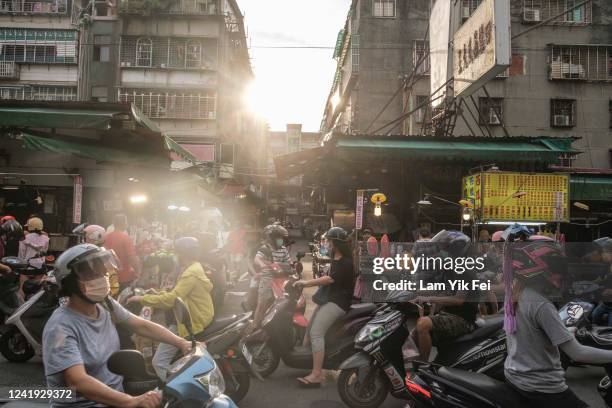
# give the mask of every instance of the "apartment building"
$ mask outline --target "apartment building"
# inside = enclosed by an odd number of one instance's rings
[[[477,108],[472,103],[473,117],[466,114],[467,124],[462,120],[457,121],[454,134],[469,134],[468,126],[481,135],[494,136],[573,136],[581,138],[574,143],[574,147],[584,151],[573,161],[569,160],[564,164],[579,167],[611,168],[612,164],[611,156],[612,140],[612,15],[612,3],[605,0],[594,0],[577,8],[571,8],[584,2],[575,0],[511,0],[512,36],[517,35],[536,24],[545,23],[531,31],[512,40],[512,65],[506,72],[487,84],[488,97],[482,90],[473,95]],[[455,23],[457,27],[471,15],[482,0],[463,0],[455,3]]]
[[[605,0],[595,0],[576,8],[583,1],[573,0],[510,0],[512,17],[512,34],[516,35],[536,24],[545,23],[533,30],[512,40],[512,63],[508,70],[486,85],[489,96],[482,90],[467,98],[461,112],[466,119],[458,118],[452,130],[452,135],[509,136],[571,136],[581,138],[574,143],[574,147],[584,152],[575,159],[568,158],[562,164],[583,167],[609,168],[612,164],[612,32],[612,3]],[[335,57],[339,64],[325,106],[321,130],[325,133],[333,130],[345,133],[410,135],[429,134],[432,114],[427,104],[430,92],[428,57],[428,43],[421,40],[426,37],[430,5],[430,1],[400,0],[356,0],[352,2],[344,28],[339,34]],[[453,30],[458,29],[477,8],[482,0],[453,0]],[[383,127],[404,114],[416,110],[413,114],[387,126]],[[403,82],[406,86],[400,94],[393,97]]]
[[[27,0],[1,0],[0,5],[0,99],[22,99],[29,100],[64,101],[77,100],[78,67],[77,49],[78,45],[78,34],[71,22],[71,14],[72,0],[33,1]]]
[[[414,105],[417,101],[415,95],[429,95],[429,77],[428,38],[427,34],[430,4],[430,0],[353,0],[344,26],[338,36],[334,57],[337,61],[337,67],[330,92],[326,102],[321,127],[322,134],[333,130],[352,133],[383,133],[392,129],[381,127],[400,116],[406,107]],[[403,133],[416,134],[419,122],[401,123],[392,131],[396,134]],[[402,90],[407,82],[413,83],[411,96],[404,96]]]

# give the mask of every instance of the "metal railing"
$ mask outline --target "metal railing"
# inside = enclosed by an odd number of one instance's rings
[[[66,15],[68,11],[68,4],[67,0],[39,1],[11,0],[2,0],[0,3],[0,14],[31,14],[54,15]]]
[[[217,69],[216,54],[212,54],[211,40],[199,38],[147,37],[133,37],[125,36],[121,38],[120,55],[121,67],[165,68],[170,69],[208,69],[212,70]]]
[[[77,101],[77,91],[76,87],[47,86],[45,85],[28,85],[26,86],[0,86],[0,99],[30,100],[31,101]]]
[[[573,80],[596,81],[612,81],[612,46],[600,45],[552,45],[549,64],[549,79],[554,80]]]
[[[18,65],[14,62],[0,62],[0,78],[5,79],[18,79],[19,77],[19,65]]]
[[[38,29],[6,28],[0,28],[0,61],[9,62],[38,63],[77,63],[77,32],[72,30]]]
[[[166,91],[139,89],[119,89],[119,101],[122,102],[134,103],[144,114],[150,118],[159,119],[207,119],[212,120],[216,119],[216,94],[213,92],[204,92],[200,93],[176,90]]]
[[[180,15],[220,15],[222,12],[217,0],[179,0],[174,2],[166,8],[160,7],[153,9],[146,9],[141,0],[136,1],[132,0],[124,0],[121,4],[120,9],[120,13],[130,14],[135,13],[149,12],[157,14]]]
[[[536,24],[549,19],[560,14],[560,16],[547,23],[550,25],[586,25],[591,23],[592,17],[592,1],[577,8],[573,8],[582,2],[582,0],[523,0],[523,14],[522,18],[523,22]],[[564,13],[564,10],[571,10],[571,11]]]

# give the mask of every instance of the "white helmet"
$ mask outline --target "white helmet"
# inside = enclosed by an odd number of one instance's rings
[[[85,227],[83,231],[85,235],[85,239],[87,243],[89,243],[101,246],[104,242],[104,237],[105,239],[106,232],[105,228],[99,225],[90,225]]]
[[[105,275],[111,269],[118,269],[118,263],[114,252],[97,246],[93,244],[86,243],[77,245],[68,249],[59,256],[55,263],[54,275],[58,286],[61,290],[62,285],[62,281],[72,273],[75,273],[80,279],[89,280]]]

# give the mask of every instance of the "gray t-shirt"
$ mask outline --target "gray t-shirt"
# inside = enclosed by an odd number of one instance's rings
[[[81,314],[66,306],[61,306],[55,310],[44,328],[43,337],[43,359],[48,388],[65,388],[66,384],[63,371],[78,364],[83,364],[87,373],[101,382],[118,391],[123,391],[122,384],[122,377],[114,374],[109,371],[106,364],[108,359],[112,354],[121,348],[117,331],[108,310],[98,304],[99,315],[97,319],[93,319]],[[99,407],[105,406],[88,400],[78,393],[71,400],[51,400],[50,407],[76,407],[80,408]],[[112,299],[116,323],[126,322],[133,315]]]
[[[508,381],[520,389],[530,392],[553,393],[560,393],[566,390],[565,375],[561,365],[558,346],[572,339],[572,335],[563,324],[560,319],[557,311],[551,302],[533,289],[527,288],[520,295],[518,309],[516,313],[517,327],[516,332],[507,336],[507,346],[508,354],[505,364],[505,374]]]

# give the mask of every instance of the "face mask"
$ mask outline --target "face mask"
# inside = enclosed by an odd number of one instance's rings
[[[276,246],[280,248],[281,247],[283,246],[284,242],[284,240],[282,239],[276,239],[275,244],[276,242]]]
[[[102,302],[108,296],[110,292],[110,285],[108,275],[88,281],[82,282],[84,289],[84,296],[88,299],[93,302],[98,303]]]

